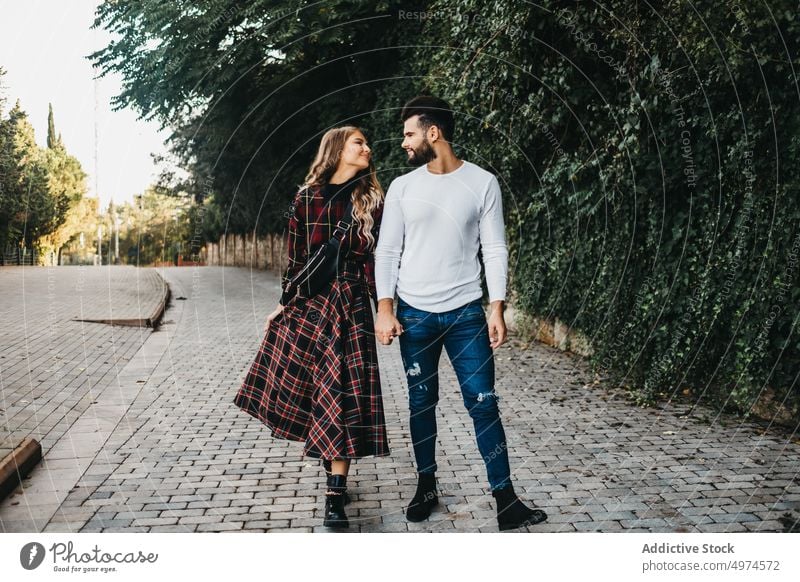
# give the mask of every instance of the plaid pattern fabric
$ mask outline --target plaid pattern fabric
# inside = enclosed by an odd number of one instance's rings
[[[323,189],[319,187],[301,189],[296,195],[291,206],[288,230],[288,267],[282,282],[282,288],[286,290],[289,280],[296,275],[316,249],[331,238],[337,223],[343,219],[349,200],[344,196],[335,196],[329,201],[323,194]],[[374,249],[368,249],[367,240],[359,234],[360,224],[355,219],[342,244],[342,252],[345,257],[364,263],[366,280],[371,296],[376,299],[374,268]],[[377,244],[383,209],[382,203],[373,213],[374,225],[371,232]],[[285,296],[281,301],[285,306],[290,298]]]
[[[377,351],[369,293],[374,287],[374,278],[370,281],[372,254],[363,238],[350,236],[345,241],[343,265],[337,278],[312,299],[298,295],[287,302],[281,314],[271,322],[256,356],[234,401],[242,410],[265,423],[276,437],[305,442],[304,455],[326,459],[389,455],[377,359]],[[290,269],[303,267],[302,257],[330,238],[330,233],[346,209],[347,199],[334,200],[326,206],[318,190],[310,193],[308,208],[297,206],[290,222]],[[376,239],[381,210],[375,212],[376,223]]]

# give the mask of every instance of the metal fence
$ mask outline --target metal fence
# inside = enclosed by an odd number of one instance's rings
[[[33,249],[21,247],[8,247],[0,256],[1,264],[6,265],[34,265],[38,264],[38,253]]]

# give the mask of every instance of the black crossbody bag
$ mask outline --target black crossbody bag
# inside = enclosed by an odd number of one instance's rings
[[[304,266],[288,283],[288,295],[294,297],[298,290],[306,297],[310,298],[322,291],[336,276],[339,270],[340,262],[340,250],[342,242],[353,221],[352,211],[353,206],[352,199],[345,210],[345,218],[339,221],[331,238],[318,248],[308,260]]]

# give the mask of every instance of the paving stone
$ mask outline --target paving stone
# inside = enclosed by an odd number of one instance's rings
[[[717,523],[740,523],[756,521],[762,521],[756,516],[749,513],[728,513],[724,514],[715,514],[710,516],[713,521]]]
[[[203,523],[198,525],[195,530],[199,532],[211,532],[234,531],[243,529],[244,522],[240,521],[236,522]]]
[[[170,525],[174,525],[178,523],[178,517],[159,517],[157,518],[145,518],[133,520],[133,526],[151,526]]]

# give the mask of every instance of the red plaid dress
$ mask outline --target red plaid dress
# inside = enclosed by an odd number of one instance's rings
[[[338,277],[323,291],[310,299],[301,295],[283,301],[285,306],[281,314],[271,322],[257,355],[234,401],[244,411],[265,423],[276,437],[305,442],[304,455],[326,459],[354,458],[389,454],[380,383],[370,295],[376,299],[374,276],[374,256],[365,238],[357,234],[359,226],[355,220],[342,244],[343,262]],[[323,187],[298,191],[289,223],[289,266],[283,281],[285,290],[288,281],[305,263],[308,256],[331,237],[337,222],[344,217],[350,193],[345,190],[331,197]],[[372,214],[376,224],[371,232],[377,242],[382,205]]]

